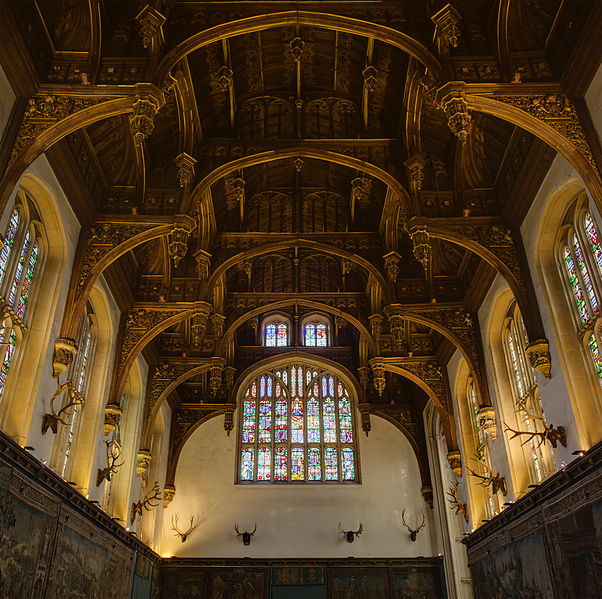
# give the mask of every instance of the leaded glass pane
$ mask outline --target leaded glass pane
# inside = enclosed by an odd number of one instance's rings
[[[580,316],[583,324],[589,320],[590,316],[576,272],[572,256],[568,245],[565,245],[564,250],[564,258],[565,266],[567,270],[570,282]]]
[[[573,245],[579,269],[586,287],[591,306],[595,313],[598,308],[598,301],[591,281],[588,270],[584,260],[580,244],[577,238],[576,233],[573,236]]]
[[[304,480],[305,476],[304,471],[304,452],[303,448],[298,448],[296,447],[291,449],[291,477],[293,481]]]
[[[329,398],[323,401],[323,421],[324,443],[332,443],[336,442],[336,432],[335,409],[334,400]]]
[[[259,407],[259,443],[271,443],[272,412],[272,402],[268,399],[260,400]]]
[[[243,414],[243,424],[242,439],[243,443],[254,443],[255,439],[256,407],[256,400],[248,399],[244,401]]]
[[[307,402],[307,434],[309,443],[320,443],[320,411],[318,402],[314,397]]]
[[[318,481],[322,479],[321,472],[321,453],[319,448],[313,447],[308,448],[308,479]]]
[[[260,481],[267,481],[271,480],[271,447],[261,447],[258,452],[257,473],[257,479]]]
[[[319,323],[316,327],[316,345],[319,347],[327,347],[327,329],[325,324]]]
[[[16,234],[19,224],[19,215],[16,209],[14,209],[11,215],[3,246],[0,250],[0,284],[2,283],[8,262],[11,250],[14,244]]]
[[[305,346],[316,346],[316,330],[314,324],[309,324],[305,326]]]
[[[288,477],[287,458],[287,447],[278,447],[275,449],[274,460],[274,481],[282,480],[280,481],[286,481]]]
[[[589,347],[591,352],[596,372],[600,381],[602,381],[602,361],[599,350],[597,342],[594,335],[590,335],[588,342]]]
[[[27,268],[25,275],[25,280],[23,284],[19,301],[16,310],[17,317],[23,318],[29,295],[31,284],[33,278],[38,256],[38,246],[37,241],[34,241]]]
[[[342,480],[355,480],[355,471],[353,455],[353,449],[346,447],[341,450],[341,458]]]
[[[339,417],[340,439],[341,443],[352,443],[353,439],[352,430],[352,426],[351,405],[350,400],[346,397],[339,399]]]
[[[279,323],[277,327],[277,341],[276,346],[283,347],[288,345],[288,335],[287,331],[288,327],[285,323]]]
[[[602,249],[594,222],[589,211],[587,211],[585,215],[584,222],[585,229],[587,234],[598,269],[602,276]]]
[[[275,427],[275,441],[278,443],[287,443],[288,421],[287,415],[288,411],[288,403],[284,400],[280,400],[276,402]]]
[[[242,448],[241,467],[241,480],[246,480],[250,481],[253,480],[254,460],[254,448],[246,447]]]
[[[265,342],[266,346],[276,346],[276,324],[271,323],[265,326]]]
[[[8,300],[9,305],[13,306],[17,290],[21,277],[23,271],[24,265],[29,247],[30,240],[30,236],[29,231],[26,235],[25,239],[17,265],[14,276]]]
[[[303,402],[299,397],[293,400],[291,408],[291,443],[304,443],[303,406]]]
[[[0,397],[4,390],[9,369],[11,360],[13,356],[16,342],[16,335],[13,329],[12,331],[11,329],[2,364],[0,368]],[[3,342],[6,334],[6,332],[4,332],[0,341]]]
[[[338,472],[337,453],[336,448],[332,447],[326,447],[324,450],[325,478],[327,480],[338,480]]]

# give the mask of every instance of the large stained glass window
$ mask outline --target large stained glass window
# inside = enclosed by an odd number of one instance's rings
[[[240,482],[298,483],[358,482],[357,459],[351,398],[345,384],[336,375],[315,367],[296,364],[262,373],[249,384],[242,399],[240,425],[240,447],[238,477]]]
[[[600,275],[602,276],[602,249],[597,231],[589,210],[585,212],[584,221],[584,226],[598,270]]]
[[[19,213],[15,208],[11,215],[3,246],[0,250],[0,285],[3,281],[12,248],[14,244],[15,238],[19,225]]]
[[[564,262],[568,275],[570,284],[575,298],[576,304],[582,323],[586,323],[590,318],[591,315],[584,296],[580,282],[577,275],[572,255],[569,248],[568,244],[565,244],[563,252]]]

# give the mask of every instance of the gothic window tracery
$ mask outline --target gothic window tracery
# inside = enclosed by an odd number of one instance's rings
[[[320,315],[311,315],[302,320],[302,332],[303,344],[308,347],[327,347],[329,344],[329,323],[327,319]]]
[[[290,345],[290,323],[288,319],[282,315],[273,315],[263,321],[263,337],[264,345],[268,347],[286,347]]]
[[[312,366],[296,364],[271,370],[254,377],[244,392],[241,404],[240,443],[238,478],[239,482],[301,483],[358,482],[357,463],[352,406],[352,400],[345,384],[337,375]]]

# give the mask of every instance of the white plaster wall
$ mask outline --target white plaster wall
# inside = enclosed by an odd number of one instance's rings
[[[426,505],[421,495],[421,481],[418,466],[409,442],[393,425],[379,418],[373,418],[370,437],[360,436],[359,447],[362,475],[362,485],[235,485],[236,435],[225,436],[222,418],[213,418],[195,431],[183,449],[175,478],[176,496],[165,511],[160,551],[163,556],[202,557],[389,557],[432,556],[439,551],[431,540],[434,525],[432,511]],[[200,517],[200,524],[184,545],[170,529],[171,515],[178,513],[181,525],[194,514]],[[407,530],[401,524],[400,513],[405,506],[409,522],[414,524],[422,509],[427,517],[427,526],[418,534],[416,542],[411,542]],[[336,527],[340,520],[345,530],[355,529],[363,522],[364,532],[353,544],[348,544]],[[244,547],[232,528],[237,522],[241,531],[252,530],[256,521],[257,531],[250,546]]]
[[[1,139],[8,121],[16,96],[9,82],[1,65],[0,66],[0,139]]]

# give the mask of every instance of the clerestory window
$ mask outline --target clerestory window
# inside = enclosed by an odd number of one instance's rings
[[[241,397],[240,444],[238,482],[301,483],[331,483],[357,482],[357,458],[351,397],[345,383],[335,374],[307,365],[292,365],[261,373],[251,381]]]

